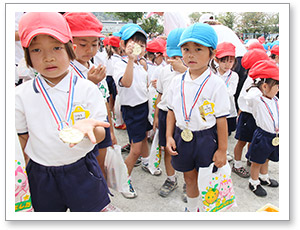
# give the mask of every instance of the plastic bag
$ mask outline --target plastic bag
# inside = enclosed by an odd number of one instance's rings
[[[153,84],[150,84],[148,88],[148,104],[149,110],[148,119],[151,125],[153,125],[154,118],[154,114],[156,106],[156,101],[158,94],[157,90],[151,85]]]
[[[236,206],[236,198],[234,193],[232,181],[231,176],[231,169],[229,164],[227,161],[226,165],[214,172],[213,171],[214,162],[209,167],[203,168],[199,167],[198,178],[198,185],[200,193],[201,199],[201,211],[210,212],[215,212],[230,208]]]
[[[148,167],[152,175],[153,175],[156,170],[159,166],[161,161],[161,149],[159,143],[159,131],[160,130],[156,129],[152,143],[149,156],[149,163]]]
[[[126,164],[124,162],[123,158],[121,154],[121,146],[117,145],[114,145],[114,148],[110,147],[107,148],[107,151],[105,159],[104,166],[106,172],[107,178],[107,183],[108,187],[115,190],[119,192],[128,192],[130,188],[129,189],[128,178],[128,172]]]
[[[116,95],[115,103],[114,108],[115,120],[115,124],[116,128],[117,126],[121,126],[124,122],[122,118],[121,107],[119,100],[119,95]]]

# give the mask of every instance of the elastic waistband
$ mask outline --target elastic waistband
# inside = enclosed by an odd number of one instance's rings
[[[146,106],[148,107],[148,99],[147,101],[137,105],[133,106],[125,105],[121,105],[121,108],[126,108],[124,109],[129,108],[138,108]]]
[[[214,125],[214,126],[208,129],[197,131],[192,131],[193,135],[193,136],[198,137],[204,136],[206,135],[210,135],[215,132],[216,132],[217,128],[216,130],[216,125]],[[177,132],[181,133],[182,131],[182,129],[178,128],[180,127],[175,126],[175,132]]]
[[[257,130],[262,133],[264,133],[262,134],[268,137],[274,138],[276,135],[275,133],[271,133],[264,130],[259,127],[258,126]],[[278,135],[279,137],[279,132]]]

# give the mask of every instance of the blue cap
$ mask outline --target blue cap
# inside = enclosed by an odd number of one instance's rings
[[[184,28],[175,28],[177,29],[173,29],[169,34],[167,38],[167,41],[166,52],[169,57],[177,56],[181,56],[182,58],[182,53],[180,47],[178,46],[180,39],[181,36],[184,30]]]
[[[140,32],[140,33],[144,34],[144,35],[147,40],[147,35],[145,31],[139,26],[138,25],[136,26],[130,26],[123,31],[121,38],[121,40],[127,40],[131,38],[136,32]]]
[[[218,38],[216,33],[212,26],[209,25],[205,23],[196,23],[186,28],[182,34],[178,46],[182,46],[185,43],[190,42],[194,42],[202,45],[207,47],[211,47],[214,49],[216,49],[218,41]]]
[[[124,31],[125,30],[129,27],[131,26],[135,26],[140,28],[140,29],[142,28],[138,25],[133,23],[127,23],[129,24],[124,24],[126,25],[122,26],[119,32],[114,32],[113,35],[119,37],[121,37]]]

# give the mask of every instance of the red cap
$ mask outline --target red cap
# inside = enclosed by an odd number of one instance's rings
[[[251,68],[248,74],[252,79],[261,78],[261,79],[268,78],[269,78],[280,81],[279,80],[279,69],[275,62],[270,60],[263,60],[256,62]]]
[[[260,49],[264,51],[265,51],[265,50],[262,44],[258,42],[254,42],[249,45],[248,50],[256,49]]]
[[[263,51],[259,49],[252,49],[254,50],[249,50],[243,57],[241,61],[242,66],[246,69],[250,69],[257,61],[264,60],[269,60],[269,58],[265,51]]]
[[[273,54],[280,56],[279,55],[279,46],[278,45],[274,45],[270,51],[272,55]]]
[[[165,49],[164,41],[161,41],[164,39],[154,39],[150,41],[147,44],[146,50],[149,52],[158,53],[158,52],[163,53],[164,53],[166,48]]]
[[[66,19],[70,27],[72,34],[73,37],[100,37],[104,36],[101,33],[103,26],[101,22],[99,21],[95,15],[89,12],[70,12],[63,14]]]
[[[258,40],[262,45],[265,41],[265,40],[264,36],[260,36],[258,39]]]
[[[109,39],[109,45],[113,46],[114,47],[120,47],[120,37],[112,36],[110,36]]]
[[[22,46],[26,48],[30,45],[32,39],[36,36],[41,34],[45,34],[49,35],[53,37],[59,41],[65,44],[69,42],[69,41],[73,41],[71,32],[68,24],[64,18],[60,13],[54,12],[29,12],[24,14],[21,18],[19,22],[19,33]]]
[[[216,57],[219,59],[227,56],[231,56],[235,57],[235,47],[232,43],[228,42],[223,42],[219,44],[218,43],[216,50],[217,48]]]
[[[111,38],[108,37],[104,38],[103,43],[104,47],[105,46],[109,45],[109,41],[110,39]]]

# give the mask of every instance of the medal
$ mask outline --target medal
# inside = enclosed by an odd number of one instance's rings
[[[196,104],[204,87],[209,79],[211,75],[211,73],[206,77],[200,85],[194,97],[193,101],[189,114],[187,114],[186,107],[185,99],[184,86],[184,80],[186,73],[187,72],[185,72],[182,77],[181,84],[181,92],[182,106],[182,110],[185,122],[186,122],[186,127],[187,127],[191,117],[192,111]],[[181,138],[186,142],[190,142],[193,138],[193,134],[191,130],[187,128],[185,128],[181,133]]]
[[[140,45],[136,43],[135,43],[133,47],[133,51],[132,54],[137,56],[138,55],[142,52],[142,49]]]
[[[279,138],[278,134],[279,130],[279,111],[278,100],[275,98],[273,98],[274,101],[276,105],[276,108],[278,120],[278,128],[277,128],[275,123],[274,116],[270,108],[266,102],[264,101],[262,97],[260,97],[261,100],[265,105],[273,122],[275,133],[276,131],[276,135],[272,140],[272,145],[276,147],[277,146],[279,146]]]
[[[59,138],[65,143],[69,143],[76,144],[80,142],[81,142],[84,137],[84,135],[80,130],[70,127],[64,127],[59,133]]]
[[[181,137],[185,142],[189,142],[193,139],[193,135],[192,131],[186,128],[187,129],[184,129],[181,133]]]

